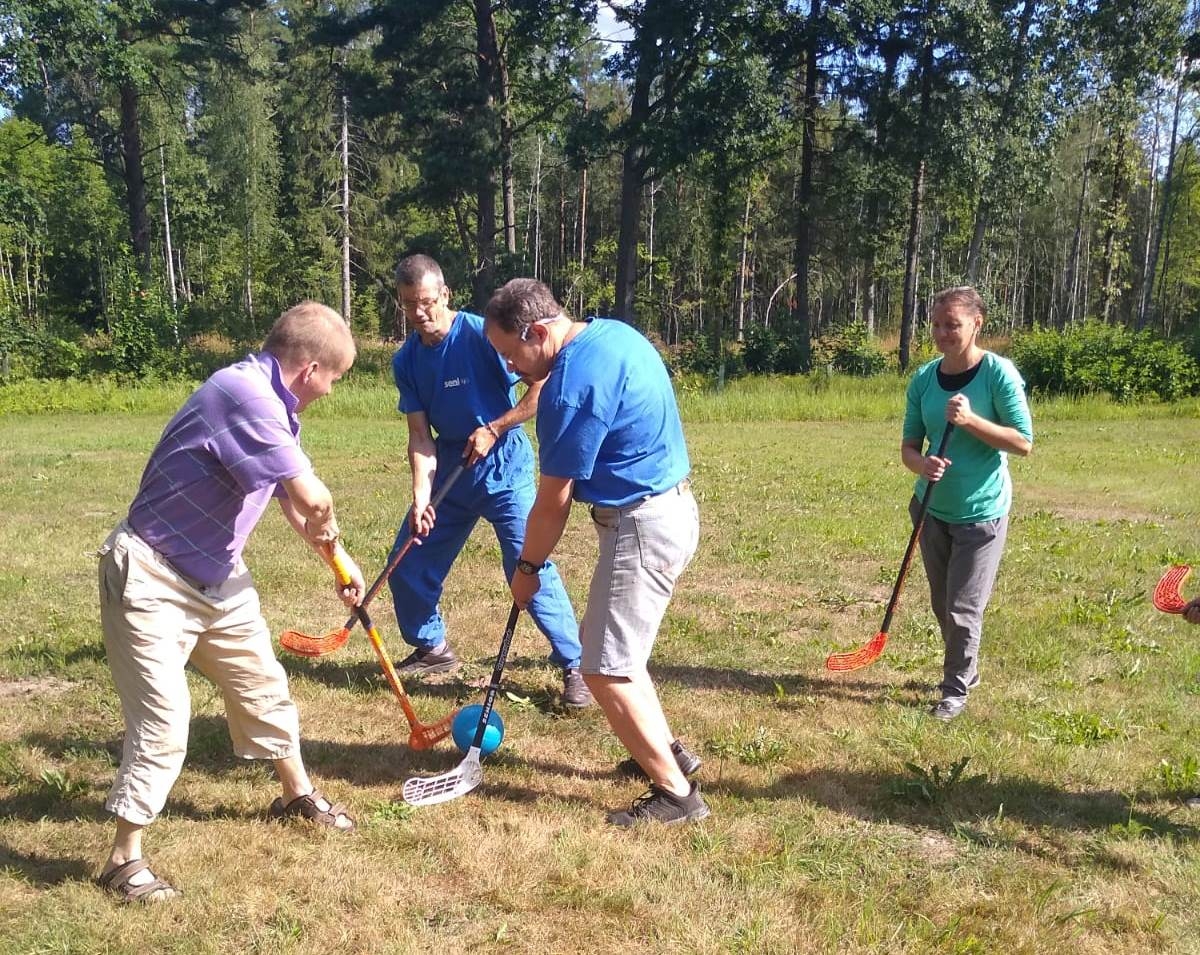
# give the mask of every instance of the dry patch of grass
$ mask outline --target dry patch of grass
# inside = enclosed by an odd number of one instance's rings
[[[414,754],[403,745],[409,731],[361,633],[328,659],[285,659],[302,715],[306,760],[323,791],[352,805],[361,829],[350,838],[265,820],[275,788],[269,771],[231,756],[219,694],[195,676],[189,762],[146,846],[154,862],[186,895],[161,908],[119,908],[90,884],[112,833],[101,806],[119,754],[122,728],[97,629],[93,552],[126,505],[162,419],[9,420],[0,436],[0,543],[8,557],[0,578],[0,953],[165,951],[180,952],[637,951],[676,952],[1195,952],[1200,817],[1178,798],[1199,780],[1200,646],[1177,620],[1154,613],[1146,596],[1168,558],[1198,555],[1193,485],[1200,429],[1193,420],[1149,420],[1114,437],[1085,422],[1055,421],[1029,461],[1015,462],[1017,507],[983,650],[983,682],[964,717],[944,727],[924,714],[940,669],[940,645],[916,566],[883,659],[867,672],[837,678],[820,668],[826,653],[863,643],[875,633],[906,538],[909,480],[896,461],[897,430],[890,423],[776,423],[688,427],[705,534],[661,633],[654,666],[672,727],[705,757],[701,780],[713,817],[683,830],[614,833],[602,816],[640,791],[611,770],[624,754],[597,712],[565,715],[545,640],[523,619],[500,704],[508,734],[475,795],[419,812],[397,801],[406,776],[445,770],[462,757],[450,747]],[[369,576],[381,567],[408,500],[397,426],[352,418],[310,422],[305,441],[340,505],[348,546]],[[464,672],[409,688],[427,721],[479,696],[500,638],[508,603],[494,538],[481,527],[450,576],[443,606]],[[327,573],[274,515],[257,531],[248,555],[271,623],[319,635],[343,622]],[[585,510],[577,507],[557,558],[580,611],[595,545]],[[404,655],[385,591],[373,610],[393,657]]]

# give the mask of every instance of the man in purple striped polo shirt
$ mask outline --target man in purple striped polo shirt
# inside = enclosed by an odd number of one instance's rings
[[[260,352],[215,373],[189,398],[168,425],[150,457],[128,515],[100,550],[99,591],[105,646],[126,725],[122,761],[105,807],[117,817],[115,842],[98,881],[125,901],[162,901],[178,893],[142,859],[142,832],[161,810],[184,762],[191,713],[185,670],[188,661],[222,689],[234,751],[244,759],[272,759],[284,792],[269,809],[273,819],[298,816],[347,832],[355,826],[343,806],[331,804],[313,786],[300,759],[298,715],[241,551],[273,496],[293,528],[318,552],[334,547],[351,572],[352,583],[338,592],[349,606],[362,600],[362,575],[341,549],[331,496],[300,446],[298,413],[327,393],[353,362],[356,350],[347,325],[336,312],[315,302],[301,302],[278,318]]]

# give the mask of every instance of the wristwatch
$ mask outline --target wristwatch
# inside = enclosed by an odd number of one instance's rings
[[[516,564],[517,570],[527,575],[535,576],[546,566],[546,562],[535,564],[522,558],[518,560]]]

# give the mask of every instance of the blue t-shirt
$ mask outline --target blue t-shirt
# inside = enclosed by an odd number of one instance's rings
[[[444,463],[459,461],[469,435],[480,426],[500,417],[515,405],[515,383],[520,379],[507,371],[506,366],[484,335],[484,320],[479,315],[458,311],[446,337],[435,346],[425,345],[414,331],[393,357],[393,376],[399,392],[398,409],[403,413],[424,412],[434,432],[440,473]],[[451,496],[472,497],[472,485],[485,487],[490,493],[533,481],[533,451],[523,428],[515,427],[505,432],[484,461],[471,468]]]
[[[959,392],[947,392],[938,381],[937,371],[941,358],[931,361],[915,372],[908,386],[902,440],[909,443],[928,438],[927,454],[937,448],[946,426],[945,409],[952,394],[961,393],[966,396],[974,413],[991,422],[1015,429],[1032,443],[1033,437],[1032,423],[1021,375],[1010,360],[985,350],[978,372]],[[956,429],[949,438],[946,456],[952,461],[930,497],[929,513],[947,523],[962,524],[996,520],[1009,512],[1012,500],[1012,485],[1005,452],[994,448],[962,429]],[[919,497],[923,496],[927,483],[924,478],[918,478],[914,492]]]
[[[593,505],[617,507],[664,492],[686,478],[691,469],[674,393],[662,359],[641,333],[619,320],[592,319],[557,355],[539,399],[537,429],[542,474],[575,480],[574,498]]]
[[[456,314],[447,336],[435,346],[425,345],[414,331],[392,358],[393,376],[399,392],[398,410],[405,414],[424,411],[439,442],[458,445],[460,452],[470,434],[484,424],[500,417],[515,405],[515,384],[520,379],[507,371],[504,363],[485,337],[483,317],[462,311]]]

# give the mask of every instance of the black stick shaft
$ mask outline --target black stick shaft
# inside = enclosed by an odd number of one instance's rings
[[[493,707],[513,637],[520,610],[515,601],[511,608],[496,660],[491,679],[480,714],[480,720],[473,739],[472,748],[478,750],[482,748],[484,736]]]
[[[881,630],[884,634],[888,632],[913,555],[922,530],[935,481],[929,481],[922,498],[912,532],[909,539],[899,573],[888,604]],[[948,422],[934,456],[943,457],[954,425]]]

